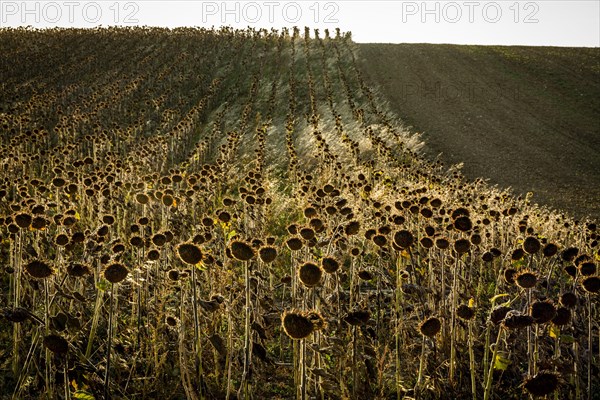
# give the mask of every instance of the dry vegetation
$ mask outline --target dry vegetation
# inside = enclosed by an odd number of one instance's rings
[[[1,255],[0,396],[8,398],[158,398],[162,399],[307,398],[524,398],[536,395],[559,399],[589,398],[600,389],[598,378],[598,253],[596,225],[530,205],[529,198],[516,198],[419,156],[419,138],[408,134],[363,80],[349,33],[292,30],[112,29],[90,30],[0,30],[0,138],[0,209]]]

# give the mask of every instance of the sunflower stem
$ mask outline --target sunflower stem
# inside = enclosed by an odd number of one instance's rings
[[[93,343],[95,336],[98,324],[104,296],[104,291],[98,288],[96,299],[93,318],[92,319],[92,324],[90,332],[86,349],[85,358],[89,359],[91,355]]]
[[[51,376],[51,359],[52,355],[49,349],[45,348],[45,375],[48,398],[53,398],[53,388]],[[48,335],[50,334],[49,295],[47,277],[44,281],[44,298],[45,312],[44,316],[45,328],[45,334]]]
[[[489,364],[485,388],[484,396],[484,400],[489,400],[492,392],[493,374],[494,366],[496,358],[498,353],[498,349],[504,330],[505,329],[501,326],[499,330],[497,338],[493,349],[492,358]]]
[[[106,355],[106,367],[104,383],[104,399],[110,399],[109,382],[110,367],[111,357],[112,338],[113,328],[113,314],[114,292],[116,289],[116,285],[113,283],[111,283],[110,299],[109,306],[109,320],[107,344]]]
[[[416,384],[414,390],[417,397],[419,392],[422,379],[424,365],[425,355],[425,346],[426,336],[422,334],[422,342],[420,359],[419,366],[418,374]]]
[[[468,321],[468,342],[469,360],[470,366],[471,384],[471,388],[473,400],[476,400],[477,396],[476,379],[476,373],[475,375],[476,368],[476,364],[474,352],[473,347],[474,338],[473,331],[473,321]]]
[[[592,375],[591,371],[593,355],[592,336],[592,308],[590,295],[591,294],[587,293],[588,318],[588,347],[587,370],[587,399],[591,400],[592,396]]]
[[[199,330],[199,324],[197,302],[197,288],[196,265],[193,265],[191,269],[192,275],[192,303],[194,323],[194,350],[196,362],[196,374],[199,379],[199,383],[198,387],[199,393],[201,400],[203,397],[203,385],[202,352]]]
[[[457,255],[455,269],[453,273],[452,294],[451,314],[450,333],[450,361],[449,380],[451,385],[455,384],[454,383],[455,368],[456,348],[455,349],[456,332],[455,325],[457,301],[457,276],[459,273],[459,261],[458,259],[459,255]]]
[[[300,400],[306,400],[306,358],[305,360],[306,354],[306,346],[305,339],[301,339],[300,344],[300,364],[301,368],[300,383]]]
[[[244,262],[245,286],[245,323],[244,346],[244,363],[241,387],[240,390],[242,390],[244,399],[249,399],[249,379],[251,359],[251,331],[250,327],[251,305],[250,277],[249,270],[249,261]]]

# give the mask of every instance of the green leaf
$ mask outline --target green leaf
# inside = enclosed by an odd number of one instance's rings
[[[227,241],[231,240],[233,237],[237,235],[237,232],[235,230],[231,230],[227,235]]]
[[[500,298],[505,297],[510,295],[506,293],[501,293],[503,294],[498,294],[492,297],[491,300],[490,299],[492,305],[494,305],[496,301]]]
[[[205,271],[206,270],[206,266],[202,261],[195,265],[196,268],[201,271]]]
[[[106,279],[102,278],[97,282],[96,286],[97,288],[98,289],[102,291],[107,291],[109,288],[109,283]]]
[[[569,344],[571,344],[575,342],[576,340],[573,336],[567,335],[561,335],[560,338],[562,343]]]
[[[88,392],[80,390],[75,391],[72,396],[73,399],[82,400],[95,400],[95,397],[91,394]]]
[[[494,362],[494,369],[505,371],[511,363],[511,361],[502,354],[499,352],[498,354],[497,352]]]

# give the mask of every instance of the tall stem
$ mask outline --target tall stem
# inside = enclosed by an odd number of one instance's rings
[[[300,344],[300,363],[301,367],[300,388],[300,400],[306,400],[306,358],[305,360],[306,354],[306,346],[305,339],[301,339]]]
[[[200,398],[203,398],[203,383],[202,360],[202,350],[199,331],[199,324],[197,302],[197,288],[196,267],[195,265],[191,267],[192,273],[192,304],[194,323],[194,351],[196,363],[196,374],[199,380],[199,384],[198,386],[199,390]]]
[[[104,383],[104,399],[109,399],[109,381],[111,353],[112,342],[113,320],[113,312],[114,292],[116,289],[116,285],[113,283],[111,283],[109,318],[108,334],[106,354],[106,367]]]
[[[473,343],[474,339],[473,334],[473,322],[469,320],[468,325],[468,336],[469,334],[468,340],[469,360],[470,364],[471,386],[472,395],[474,400],[476,400],[476,376],[475,372],[476,368],[475,355],[474,357]]]
[[[415,391],[415,395],[418,396],[419,391],[423,373],[425,354],[425,342],[426,338],[423,334],[422,337],[422,345],[418,373],[417,380],[414,391]]]
[[[90,332],[86,349],[85,357],[89,359],[91,355],[93,343],[95,336],[99,320],[100,312],[102,305],[104,294],[103,290],[98,289],[95,306],[93,319],[92,320],[92,326]]]
[[[450,384],[454,384],[455,366],[456,351],[455,348],[456,332],[455,325],[457,301],[457,276],[459,273],[459,263],[458,259],[459,255],[457,254],[455,269],[453,273],[452,296],[451,321],[450,328],[451,342],[450,361],[450,365],[449,378]]]
[[[402,283],[402,278],[400,268],[400,263],[401,257],[398,257],[396,264],[396,277],[397,281],[396,288],[396,302],[395,306],[396,310],[396,320],[395,339],[396,355],[395,359],[396,365],[396,386],[397,398],[401,398],[401,370],[402,372],[400,352],[401,348],[400,331],[400,326],[402,307],[402,289],[401,291]]]
[[[491,332],[491,327],[490,322],[487,322],[486,325],[485,340],[485,344],[483,360],[483,382],[487,382],[488,365],[489,361],[490,336]]]
[[[489,400],[491,393],[492,389],[493,373],[494,365],[498,352],[498,348],[504,331],[504,327],[500,327],[498,334],[497,339],[495,343],[492,355],[492,360],[490,361],[486,380],[484,396],[484,400]]]
[[[533,374],[533,369],[534,359],[531,336],[531,326],[527,326],[527,338],[528,360],[528,377],[532,376]],[[531,290],[527,288],[527,301],[526,310],[528,309],[531,303]]]
[[[357,343],[356,326],[352,326],[352,376],[353,384],[352,388],[353,398],[357,398],[356,395],[358,379],[357,378]]]
[[[591,301],[589,293],[587,293],[588,317],[588,348],[587,371],[587,399],[591,400],[592,392],[592,379],[591,366],[593,356],[592,335],[592,310]]]
[[[51,359],[52,355],[49,349],[45,348],[45,369],[46,389],[48,393],[48,398],[53,398],[53,388],[51,376]],[[45,324],[45,332],[47,336],[50,332],[50,322],[49,301],[49,297],[48,282],[46,278],[44,281],[44,294],[45,316],[44,320]]]
[[[21,280],[22,268],[21,264],[22,256],[22,234],[20,230],[16,236],[16,245],[14,250],[13,267],[15,271],[14,274],[11,274],[13,295],[14,297],[12,306],[16,308],[20,306],[21,288]],[[12,367],[14,376],[18,377],[20,369],[19,344],[21,341],[21,324],[13,324],[13,363]]]
[[[242,380],[242,387],[245,400],[249,398],[249,393],[248,389],[249,381],[249,372],[251,360],[250,361],[251,353],[251,331],[250,327],[251,307],[251,298],[249,268],[249,261],[244,262],[245,278],[245,332],[244,341],[245,339],[244,348],[244,366]]]

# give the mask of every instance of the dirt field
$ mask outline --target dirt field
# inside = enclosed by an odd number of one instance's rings
[[[481,176],[502,187],[512,187],[516,193],[534,192],[533,201],[568,211],[577,217],[588,215],[600,220],[600,49],[578,48],[480,46],[410,44],[360,44],[360,61],[367,81],[380,89],[390,102],[391,109],[416,131],[423,132],[427,152],[432,158],[440,154],[445,163],[464,163],[464,174],[472,178]]]

